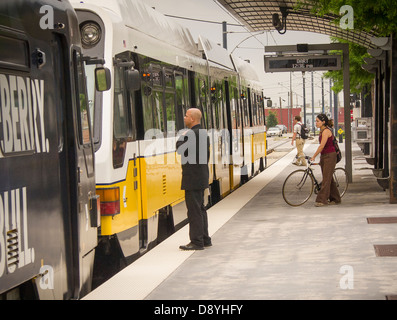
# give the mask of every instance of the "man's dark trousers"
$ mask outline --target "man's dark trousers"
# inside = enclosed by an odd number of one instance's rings
[[[204,190],[185,190],[185,198],[187,209],[187,213],[189,224],[189,236],[192,243],[196,245],[201,247],[211,242],[208,232],[208,219],[207,212],[204,206]]]

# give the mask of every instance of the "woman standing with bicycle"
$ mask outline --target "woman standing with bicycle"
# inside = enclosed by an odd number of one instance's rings
[[[333,178],[333,174],[336,164],[336,154],[333,142],[333,133],[331,128],[333,127],[333,121],[328,119],[328,117],[324,114],[319,114],[316,118],[316,127],[321,129],[319,139],[320,145],[310,160],[314,162],[317,155],[321,153],[320,163],[323,179],[321,184],[321,188],[317,195],[315,206],[320,207],[329,204],[341,204],[341,198],[335,182]]]

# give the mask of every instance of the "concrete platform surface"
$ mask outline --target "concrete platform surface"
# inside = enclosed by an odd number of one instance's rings
[[[303,206],[291,207],[284,202],[281,192],[282,185],[288,174],[298,168],[291,163],[297,151],[292,151],[208,211],[210,231],[213,241],[213,246],[202,251],[186,252],[178,250],[179,245],[188,243],[188,227],[182,229],[88,295],[84,299],[179,300],[206,300],[327,299],[372,299],[385,300],[387,296],[397,295],[397,257],[377,257],[373,245],[386,244],[397,244],[397,224],[368,224],[367,217],[388,217],[397,216],[397,206],[388,203],[388,194],[378,184],[358,146],[353,143],[353,181],[339,206],[314,207],[315,195]],[[312,155],[318,146],[315,140],[306,144],[304,151],[308,155]],[[314,173],[321,181],[321,172],[318,166]]]

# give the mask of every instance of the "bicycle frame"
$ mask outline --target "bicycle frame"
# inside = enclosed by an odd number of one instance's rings
[[[313,191],[317,192],[319,191],[321,187],[316,178],[314,174],[312,169],[310,168],[310,164],[309,164],[305,171],[306,171],[305,175],[303,176],[302,180],[298,185],[304,184],[306,181],[308,175],[310,175],[313,179],[315,187],[315,190]]]

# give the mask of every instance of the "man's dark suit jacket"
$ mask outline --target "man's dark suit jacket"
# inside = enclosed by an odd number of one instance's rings
[[[210,144],[208,135],[206,130],[200,130],[202,126],[198,124],[187,131],[186,135],[181,135],[176,144],[177,151],[182,157],[182,177],[181,190],[203,190],[209,187],[209,174],[208,165],[210,149],[209,148]]]

